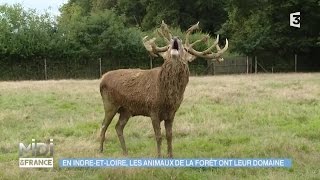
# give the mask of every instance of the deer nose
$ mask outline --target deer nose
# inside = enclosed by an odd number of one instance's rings
[[[173,43],[172,48],[173,49],[179,50],[179,45],[177,39],[174,39]]]

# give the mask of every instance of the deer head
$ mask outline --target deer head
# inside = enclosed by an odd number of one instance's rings
[[[189,28],[186,32],[185,39],[185,43],[183,44],[181,38],[174,36],[172,36],[167,25],[162,21],[161,27],[157,31],[160,36],[166,41],[167,45],[162,47],[158,47],[155,42],[156,38],[154,38],[147,40],[148,36],[143,38],[143,43],[145,47],[151,56],[158,57],[158,55],[162,56],[165,61],[173,59],[180,60],[186,62],[190,62],[199,57],[206,59],[213,60],[220,62],[224,60],[221,56],[228,48],[228,41],[227,38],[225,46],[222,50],[218,45],[219,39],[219,34],[214,43],[210,47],[203,51],[198,51],[193,48],[195,44],[202,42],[204,43],[207,42],[210,37],[209,35],[205,35],[202,39],[197,40],[192,43],[189,42],[190,34],[194,31],[199,29],[199,22]],[[216,47],[217,52],[211,51]]]

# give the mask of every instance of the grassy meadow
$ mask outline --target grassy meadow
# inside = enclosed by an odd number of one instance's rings
[[[299,73],[293,74],[226,75],[222,76],[200,77],[191,77],[185,93],[185,98],[176,115],[173,131],[173,150],[175,158],[256,158],[285,157],[293,159],[292,168],[156,168],[130,168],[88,169],[74,168],[62,169],[58,167],[58,158],[93,157],[123,157],[119,141],[114,127],[117,121],[118,115],[114,119],[107,132],[104,153],[99,153],[99,135],[100,127],[104,114],[102,102],[99,91],[99,80],[67,80],[0,82],[0,179],[217,179],[320,179],[320,73]],[[156,157],[156,144],[150,119],[143,117],[135,117],[130,119],[124,131],[129,157]],[[55,167],[51,169],[20,169],[18,165],[18,142],[30,143],[33,138],[40,142],[53,138],[55,146],[54,151]],[[162,152],[166,155],[166,141],[163,137]],[[164,137],[164,127],[162,122],[162,131]]]

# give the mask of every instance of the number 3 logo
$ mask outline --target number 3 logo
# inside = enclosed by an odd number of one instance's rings
[[[300,28],[300,23],[301,21],[300,16],[300,12],[294,12],[296,13],[291,13],[290,16],[290,26]]]
[[[296,24],[300,24],[300,15],[294,15],[294,17],[293,15],[294,19],[293,23]]]

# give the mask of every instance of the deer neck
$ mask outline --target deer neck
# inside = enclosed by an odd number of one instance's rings
[[[177,60],[166,60],[162,66],[159,78],[159,83],[160,97],[164,104],[170,106],[172,106],[178,108],[180,105],[182,101],[184,92],[187,84],[189,80],[189,71],[188,64]]]

